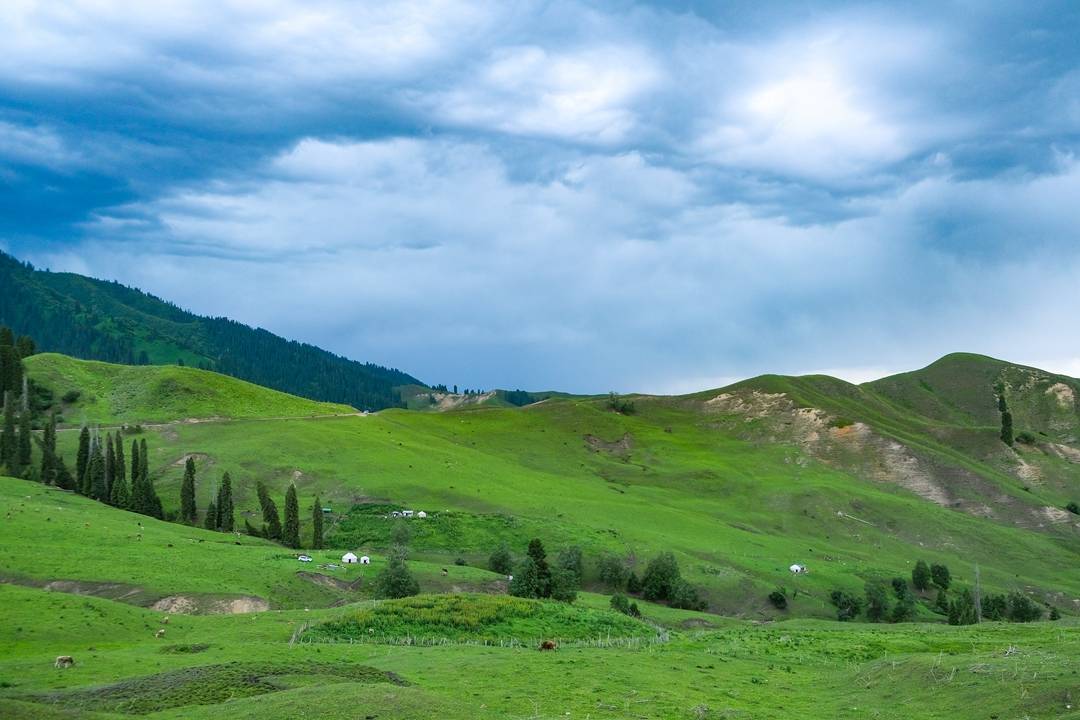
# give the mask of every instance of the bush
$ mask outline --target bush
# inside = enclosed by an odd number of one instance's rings
[[[1075,514],[1080,515],[1080,504],[1074,501],[1068,503],[1064,508],[1069,512]]]
[[[934,605],[934,611],[947,615],[949,611],[949,603],[946,590],[940,589],[939,588]]]
[[[454,564],[457,566],[467,566],[467,562],[464,558],[460,557],[459,557],[455,559]]]
[[[926,562],[920,559],[916,564],[912,571],[912,584],[916,590],[925,591],[929,589],[931,582],[931,574],[930,569]]]
[[[987,620],[994,621],[1001,621],[1007,619],[1008,615],[1008,604],[1005,595],[988,595],[982,602],[982,617]]]
[[[1014,591],[1008,596],[1008,618],[1013,622],[1028,622],[1040,620],[1043,614],[1042,608],[1025,594]]]
[[[391,554],[388,563],[375,578],[375,597],[383,599],[403,598],[419,594],[419,585],[407,568],[404,555],[396,552]]]
[[[597,562],[597,570],[600,581],[609,588],[614,589],[620,589],[626,585],[629,572],[623,559],[611,553],[604,553],[599,558]]]
[[[576,600],[578,585],[578,578],[572,571],[557,566],[552,572],[550,586],[550,598],[561,602],[572,603]]]
[[[901,577],[893,580],[893,586],[897,599],[897,604],[894,605],[890,616],[890,620],[895,623],[910,621],[914,618],[916,605],[914,596],[906,583]]]
[[[627,592],[633,594],[640,593],[642,588],[641,586],[641,582],[635,572],[631,572],[626,582],[626,586]]]
[[[504,575],[511,575],[513,567],[513,559],[509,549],[504,545],[493,551],[488,561],[488,566],[491,571],[497,573]]]
[[[768,595],[768,600],[776,609],[783,610],[787,608],[788,603],[784,589],[776,589]]]
[[[706,610],[708,606],[707,602],[699,596],[698,590],[687,581],[679,577],[672,586],[669,601],[670,606],[675,608],[702,611]]]
[[[560,551],[556,559],[556,566],[571,573],[574,577],[575,586],[580,586],[583,576],[583,566],[582,551],[580,547],[575,546],[571,546]]]
[[[617,392],[610,392],[607,404],[610,409],[617,413],[625,415],[635,414],[635,407],[633,401],[625,400],[621,399]]]
[[[72,404],[76,402],[80,399],[81,395],[81,391],[77,390],[70,390],[64,394],[61,399],[63,403],[68,404]]]
[[[1028,431],[1022,431],[1016,435],[1016,441],[1027,445],[1034,445],[1037,440],[1036,436],[1032,433]]]
[[[842,621],[848,621],[854,619],[861,612],[862,606],[862,601],[857,597],[845,591],[837,589],[830,594],[830,601],[837,609],[837,620]]]
[[[964,589],[949,605],[948,623],[951,625],[966,625],[975,624],[978,620],[974,603],[970,590]]]
[[[930,567],[932,581],[934,585],[943,590],[948,590],[951,583],[951,575],[949,569],[944,565],[935,564]]]
[[[882,622],[888,617],[889,607],[889,602],[887,590],[883,582],[879,581],[867,581],[864,588],[866,600],[866,617],[869,622]]]
[[[623,593],[617,593],[611,597],[610,604],[612,609],[618,612],[629,615],[630,611],[630,601]]]
[[[665,552],[652,559],[648,565],[642,580],[642,592],[644,599],[652,601],[671,599],[673,589],[676,583],[681,577],[677,561],[672,553]]]

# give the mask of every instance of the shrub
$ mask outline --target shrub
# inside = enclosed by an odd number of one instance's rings
[[[1074,501],[1070,501],[1064,508],[1069,512],[1075,514],[1080,515],[1080,504]]]
[[[1056,607],[1057,606],[1050,606],[1049,611],[1049,620],[1054,621],[1059,620],[1061,617],[1060,613]]]
[[[556,566],[571,573],[574,577],[575,586],[580,586],[583,575],[583,566],[582,551],[580,547],[574,546],[570,546],[560,551],[556,560]]]
[[[706,601],[700,597],[697,589],[683,578],[679,577],[674,582],[670,592],[669,603],[671,607],[685,609],[703,611],[707,609],[708,605]]]
[[[511,574],[513,567],[513,560],[510,551],[504,544],[494,551],[489,558],[488,562],[488,566],[491,571],[504,575]]]
[[[866,600],[866,617],[869,622],[882,622],[888,617],[889,607],[888,593],[883,582],[879,581],[867,581],[864,588]]]
[[[949,605],[948,623],[951,625],[966,625],[975,624],[978,620],[973,598],[970,591],[965,588]]]
[[[464,558],[460,557],[459,557],[455,559],[454,564],[457,566],[467,566],[467,562]]]
[[[578,578],[572,571],[559,567],[552,570],[550,585],[550,597],[555,600],[562,602],[572,603],[576,600],[578,585]]]
[[[623,559],[611,553],[604,553],[599,558],[597,562],[597,570],[600,581],[606,586],[613,589],[621,588],[626,585],[629,572]],[[636,590],[631,590],[627,589],[631,592],[636,592]]]
[[[642,615],[636,602],[631,602],[629,608],[628,615],[635,618],[641,618]]]
[[[898,578],[893,581],[894,590],[897,598],[897,602],[892,609],[890,620],[895,623],[910,621],[915,615],[915,598],[908,586],[906,582]],[[895,580],[901,580],[898,586]]]
[[[1041,607],[1026,595],[1020,592],[1014,591],[1008,596],[1008,618],[1013,622],[1029,622],[1041,619],[1043,612]]]
[[[934,605],[934,610],[942,614],[948,614],[949,610],[949,603],[946,590],[940,589],[939,588]]]
[[[640,593],[642,588],[641,586],[641,582],[635,572],[631,572],[626,582],[626,586],[627,592],[633,594]]]
[[[375,579],[375,597],[380,598],[403,598],[419,594],[419,585],[408,569],[403,554],[395,552],[391,554],[388,563],[380,572]]]
[[[1034,445],[1037,440],[1036,436],[1032,433],[1028,431],[1022,431],[1017,434],[1015,440],[1020,443],[1028,445]]]
[[[629,615],[630,607],[630,601],[623,593],[616,593],[611,597],[610,604],[612,609],[618,612]]]
[[[1005,620],[1008,615],[1008,604],[1005,595],[988,595],[982,602],[982,617],[987,620],[994,621],[998,621]]]
[[[642,593],[645,599],[650,601],[665,600],[671,598],[674,585],[681,577],[677,561],[672,553],[665,552],[650,560],[642,580]]]
[[[625,415],[635,414],[635,406],[633,401],[621,399],[617,392],[610,392],[607,404],[610,409],[617,413]]]
[[[848,621],[855,618],[861,611],[862,607],[862,601],[857,597],[845,591],[837,589],[830,594],[830,601],[837,609],[837,620],[842,621]]]
[[[76,402],[80,399],[81,395],[81,391],[77,390],[70,390],[64,394],[61,399],[63,403],[68,404],[72,404]]]
[[[932,581],[934,585],[943,590],[948,590],[951,583],[951,575],[949,569],[944,565],[935,564],[930,567]]]
[[[920,559],[916,564],[912,571],[912,584],[916,590],[925,591],[929,589],[931,582],[931,574],[930,569],[926,562]]]
[[[768,596],[768,600],[776,609],[783,610],[787,608],[788,602],[783,588],[772,591]]]

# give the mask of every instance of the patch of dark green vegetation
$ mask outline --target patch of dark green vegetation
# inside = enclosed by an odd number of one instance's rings
[[[339,678],[344,682],[408,684],[397,675],[360,664],[303,662],[287,664],[234,662],[172,671],[127,680],[104,686],[31,695],[21,698],[29,701],[63,706],[72,709],[142,715],[185,706],[217,704],[233,698],[251,697],[287,689],[288,685],[278,678],[304,676]]]
[[[159,652],[165,654],[195,654],[203,652],[210,648],[210,644],[204,643],[197,643],[195,644],[179,644],[167,645],[160,648]]]

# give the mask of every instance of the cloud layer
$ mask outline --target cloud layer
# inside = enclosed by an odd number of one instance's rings
[[[0,60],[1,244],[41,264],[122,280],[206,313],[225,314],[356,357],[401,367],[429,381],[480,387],[689,391],[758,372],[831,370],[855,378],[922,363],[951,350],[972,350],[1069,369],[1077,366],[1080,344],[1067,327],[1080,310],[1078,225],[1080,55],[1068,41],[1079,17],[1068,5],[974,11],[967,4],[905,11],[845,6],[814,14],[710,16],[710,5],[672,13],[663,6],[548,3],[513,8],[437,1],[370,6],[341,2],[189,2],[154,6],[84,1],[64,5],[17,1],[0,8],[0,29],[15,40]]]

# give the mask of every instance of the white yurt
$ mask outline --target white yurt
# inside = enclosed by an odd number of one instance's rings
[[[369,556],[362,556],[360,559],[360,564],[362,564],[369,565],[371,561]]]
[[[341,559],[342,563],[349,564],[354,564],[358,562],[358,558],[353,552],[348,552],[343,555]]]

